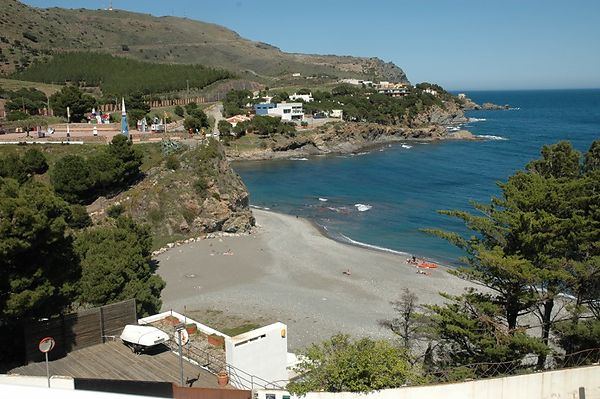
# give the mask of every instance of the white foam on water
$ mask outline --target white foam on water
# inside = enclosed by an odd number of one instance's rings
[[[485,121],[488,119],[482,118],[469,118],[468,121],[471,122],[478,122]]]
[[[504,141],[509,139],[500,136],[488,135],[477,135],[476,137],[485,139],[489,140],[493,140]]]
[[[270,208],[266,207],[262,207],[254,205],[250,205],[250,208],[258,209],[263,210],[270,210]]]
[[[329,200],[326,198],[319,197],[318,200],[322,202],[326,202]]]
[[[293,158],[289,158],[289,160],[296,161],[308,161],[308,158],[297,158],[291,157]]]
[[[361,242],[352,239],[348,237],[343,234],[339,233],[340,236],[350,243],[359,246],[371,249],[373,249],[398,255],[406,256],[409,255],[408,253],[394,250],[387,248],[374,245]]]
[[[402,144],[401,147],[405,149],[409,149],[413,147],[410,145]]]
[[[369,210],[372,209],[372,206],[367,204],[355,204],[354,206],[356,207],[359,212],[364,212]]]

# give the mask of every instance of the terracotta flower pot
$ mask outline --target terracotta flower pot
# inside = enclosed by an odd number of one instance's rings
[[[186,329],[189,335],[195,334],[198,330],[197,325],[195,324],[187,324],[186,327]]]
[[[212,334],[207,337],[208,344],[218,347],[224,348],[224,343],[225,345],[224,339],[223,337],[215,334]]]
[[[226,371],[222,371],[217,374],[218,385],[220,386],[224,386],[227,385],[229,381],[229,377],[227,372]]]

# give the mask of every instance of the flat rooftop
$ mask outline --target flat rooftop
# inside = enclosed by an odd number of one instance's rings
[[[144,381],[156,381],[180,383],[179,357],[165,347],[151,354],[136,355],[120,341],[114,341],[85,348],[69,353],[65,357],[49,362],[50,375],[67,376],[78,378],[87,378]],[[194,387],[219,388],[216,376],[184,360],[184,381],[190,381]],[[11,370],[8,374],[15,374],[33,376],[46,376],[46,369],[45,362],[27,364]]]

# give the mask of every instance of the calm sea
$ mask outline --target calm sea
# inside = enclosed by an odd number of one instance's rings
[[[457,264],[460,251],[443,241],[420,232],[421,227],[466,232],[460,222],[436,213],[441,209],[470,209],[470,201],[486,202],[499,192],[496,182],[504,180],[531,160],[538,157],[541,146],[568,139],[579,151],[586,151],[593,140],[600,139],[600,90],[529,91],[482,91],[466,92],[477,103],[510,104],[513,109],[505,111],[470,111],[466,115],[473,119],[463,127],[478,135],[487,136],[488,140],[476,142],[401,143],[353,156],[326,156],[297,160],[234,163],[234,168],[241,175],[251,194],[251,204],[284,213],[306,217],[324,227],[333,238],[413,254],[449,264]]]

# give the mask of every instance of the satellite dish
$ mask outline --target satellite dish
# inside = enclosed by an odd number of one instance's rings
[[[43,353],[47,353],[51,351],[55,346],[55,340],[51,337],[46,337],[41,340],[38,346],[39,350]]]

